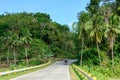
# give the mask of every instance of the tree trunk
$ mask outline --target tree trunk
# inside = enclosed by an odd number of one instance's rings
[[[25,53],[27,66],[29,66],[28,56],[27,51],[28,50],[26,46],[25,48]]]
[[[8,47],[7,58],[7,65],[10,66],[9,54],[9,49]]]
[[[82,36],[82,46],[81,55],[80,64],[82,67],[82,63],[83,53],[83,46],[84,38]]]
[[[97,46],[98,56],[99,58],[100,66],[101,68],[101,60],[99,48],[98,42],[96,42]]]
[[[114,73],[114,56],[113,47],[114,41],[114,37],[112,37],[112,44],[111,42],[112,46],[111,48],[112,52],[112,67]]]
[[[16,66],[16,55],[15,44],[14,46],[14,55],[13,53],[14,57],[14,63]]]

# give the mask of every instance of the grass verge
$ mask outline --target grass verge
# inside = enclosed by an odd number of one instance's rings
[[[49,66],[55,62],[51,62],[51,63],[44,66],[39,67],[32,69],[21,72],[10,74],[2,76],[0,76],[0,80],[9,80],[18,76],[19,76],[32,72],[45,68]]]
[[[0,68],[0,72],[9,71],[11,69],[9,68]]]
[[[79,78],[76,74],[71,65],[70,64],[69,68],[71,80],[79,80]]]
[[[97,80],[120,80],[120,77],[116,76],[114,76],[110,77],[109,75],[106,74],[111,74],[112,76],[112,71],[109,70],[107,71],[108,68],[102,68],[104,67],[100,68],[99,66],[95,66],[89,67],[86,65],[85,65],[81,67],[79,66],[77,66],[89,73],[91,73],[92,76],[96,76]]]
[[[70,70],[70,72],[71,80],[87,80],[87,79],[82,73],[78,71],[74,68],[73,67],[71,64],[69,68]]]

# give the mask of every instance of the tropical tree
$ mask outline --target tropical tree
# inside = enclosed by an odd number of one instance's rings
[[[7,64],[10,65],[10,52],[12,40],[12,35],[11,31],[7,31],[7,33],[5,33],[4,37],[2,39],[2,44],[4,44],[4,48],[6,49],[7,53],[7,58],[6,56],[7,62]],[[5,35],[6,35],[6,36],[5,37]],[[14,59],[14,61],[15,61],[15,60]]]
[[[119,15],[120,17],[120,0],[116,0],[116,4],[114,4],[118,6],[116,6],[117,10],[117,15]]]
[[[90,14],[92,16],[97,13],[99,9],[99,5],[101,1],[102,0],[90,0],[90,2],[86,8]]]
[[[119,20],[120,22],[118,14],[119,12],[119,3],[118,5],[119,2],[120,1],[116,0],[116,2],[114,5],[114,1],[113,3],[109,3],[109,2],[102,6],[101,8],[101,12],[103,12],[104,16],[105,30],[105,37],[108,39],[109,43],[109,48],[108,53],[107,53],[109,57],[112,56],[112,68],[114,71],[114,55],[113,48],[117,34],[119,34],[119,29],[120,31],[119,24]],[[114,7],[116,5],[118,6],[114,8]]]
[[[86,31],[87,27],[86,29],[87,26],[85,25],[86,23],[89,19],[89,14],[85,12],[82,12],[78,14],[79,22],[78,21],[77,26],[79,27],[78,30],[79,28],[78,33],[78,39],[80,40],[81,38],[81,44],[82,42],[81,49],[81,54],[80,63],[82,67],[82,62],[83,54],[83,50],[85,46],[84,40],[87,35],[87,29]]]
[[[26,28],[23,29],[22,27],[21,41],[23,44],[25,48],[25,52],[26,60],[27,65],[29,66],[28,53],[29,47],[31,43],[32,40],[30,31]]]
[[[91,18],[90,22],[89,20],[87,24],[89,26],[91,26],[90,37],[93,39],[95,39],[97,48],[98,54],[100,65],[101,67],[101,60],[99,47],[99,43],[101,43],[102,39],[102,26],[103,22],[101,21],[103,21],[102,17],[99,12],[100,5],[99,5],[101,1],[102,0],[90,0],[90,4],[85,8],[90,12]]]
[[[95,40],[97,48],[99,60],[100,65],[101,67],[101,58],[100,53],[99,44],[100,44],[102,40],[102,36],[103,26],[102,27],[103,23],[103,19],[102,16],[101,16],[98,14],[94,14],[90,21],[88,21],[87,25],[92,27],[90,27],[91,32],[90,30],[90,36],[93,41]]]
[[[6,56],[8,57],[6,57],[8,66],[9,64],[9,54],[10,48],[10,44],[11,38],[10,40],[11,34],[11,32],[7,30],[9,30],[9,27],[7,23],[5,23],[4,19],[0,19],[0,38],[1,44],[3,49],[7,49],[5,50],[7,54]]]
[[[14,61],[15,66],[16,64],[17,59],[16,56],[17,58],[16,50],[19,43],[19,38],[17,34],[14,34],[12,37],[11,46],[13,49]]]
[[[109,50],[111,51],[112,59],[112,67],[114,70],[114,55],[113,48],[115,41],[115,39],[118,33],[119,35],[120,31],[120,27],[119,20],[120,22],[119,16],[118,16],[113,13],[111,13],[109,17],[108,23],[106,25],[105,36],[109,41]]]

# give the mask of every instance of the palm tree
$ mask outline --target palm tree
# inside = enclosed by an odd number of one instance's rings
[[[101,43],[102,39],[102,26],[101,28],[102,24],[102,20],[103,22],[102,18],[99,13],[99,8],[100,6],[99,5],[101,1],[102,0],[95,0],[97,1],[93,0],[90,0],[90,4],[85,8],[90,12],[91,18],[92,16],[91,20],[86,23],[88,26],[92,26],[89,28],[91,29],[90,33],[90,37],[93,39],[95,39],[97,48],[98,54],[100,65],[101,67],[101,60],[99,47],[99,43]]]
[[[25,50],[26,62],[29,67],[28,53],[30,43],[31,45],[31,40],[32,40],[30,31],[26,28],[25,28],[23,29],[22,30],[22,34],[21,41],[24,45],[25,46]]]
[[[6,50],[7,48],[7,64],[10,65],[9,58],[11,46],[10,47],[12,39],[12,35],[11,31],[8,31],[6,35],[8,35],[2,39],[5,39],[3,41],[3,45],[4,43]]]
[[[102,16],[101,16],[98,14],[94,14],[92,18],[87,24],[87,25],[91,26],[90,29],[91,29],[90,33],[90,37],[96,41],[96,43],[98,54],[100,65],[101,67],[101,59],[99,47],[99,43],[101,43],[102,39],[102,29],[103,31],[102,24]]]
[[[119,24],[120,26],[119,22],[120,24],[119,20],[120,22],[119,16],[115,15],[117,14],[112,13],[112,7],[109,5],[105,5],[101,8],[104,10],[102,10],[104,14],[105,28],[105,37],[108,39],[109,43],[109,51],[111,51],[112,57],[112,68],[114,72],[114,55],[113,48],[115,40],[115,37],[118,36],[116,35],[120,33],[120,28]]]
[[[86,27],[88,26],[85,25],[86,23],[89,19],[89,14],[85,12],[80,12],[78,15],[79,23],[78,21],[76,25],[78,28],[78,39],[80,40],[81,38],[81,44],[82,42],[81,49],[81,53],[80,64],[82,67],[82,62],[83,54],[83,50],[85,46],[84,40],[86,36],[87,32],[86,28],[87,29]],[[75,23],[74,22],[74,24],[75,24]]]
[[[112,68],[114,71],[114,55],[113,48],[115,40],[115,37],[118,36],[116,35],[120,33],[120,27],[119,20],[119,16],[115,15],[116,14],[111,13],[109,17],[108,23],[106,23],[105,37],[109,40],[109,50],[111,50],[112,58]]]
[[[14,61],[15,66],[16,64],[16,50],[19,40],[17,33],[16,35],[15,33],[12,37],[11,45],[13,49]]]
[[[81,47],[81,51],[80,64],[82,66],[83,52],[83,50],[85,46],[84,40],[87,35],[87,30],[89,26],[86,26],[86,23],[89,19],[89,14],[83,11],[83,12],[78,13],[78,19],[79,21],[78,22],[74,22],[72,25],[73,28],[75,28],[73,29],[77,31],[77,39],[78,41],[76,42],[79,42],[81,38],[81,44],[82,43]]]
[[[118,6],[116,6],[117,10],[116,10],[118,15],[120,16],[120,0],[116,0],[116,4],[114,4]]]

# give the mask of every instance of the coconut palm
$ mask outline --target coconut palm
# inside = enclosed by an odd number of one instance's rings
[[[19,43],[19,39],[17,34],[14,34],[12,37],[11,42],[11,46],[13,49],[14,61],[15,66],[16,64],[16,60],[17,62],[16,57],[16,52],[17,46]]]
[[[120,22],[119,16],[115,15],[116,14],[111,13],[109,17],[108,23],[106,23],[105,37],[109,40],[109,50],[111,50],[112,58],[112,67],[114,70],[114,55],[113,48],[115,40],[115,39],[118,33],[119,35],[120,31],[120,25],[119,20]]]
[[[102,33],[103,29],[102,24],[103,19],[102,21],[102,16],[101,16],[98,14],[94,14],[91,20],[87,22],[87,25],[92,27],[90,27],[91,32],[90,30],[90,36],[92,40],[95,40],[97,48],[98,54],[100,65],[101,67],[101,58],[100,53],[99,44],[101,43],[102,39]]]
[[[86,23],[89,19],[89,14],[85,12],[81,12],[78,14],[78,18],[79,20],[76,24],[76,25],[78,28],[78,39],[80,40],[81,38],[81,44],[82,42],[81,49],[81,53],[80,64],[82,67],[82,62],[83,54],[83,50],[85,46],[84,40],[87,34],[87,30],[85,29],[87,29],[85,23],[86,25]],[[75,26],[75,23],[74,24]]]
[[[21,41],[25,47],[25,50],[26,62],[29,67],[28,53],[29,47],[31,43],[31,39],[32,40],[30,31],[26,28],[22,29],[22,32]]]
[[[7,64],[10,65],[9,58],[11,46],[12,39],[12,35],[11,31],[8,31],[6,35],[8,36],[5,36],[2,38],[3,42],[1,42],[5,45],[4,46],[7,50]]]

